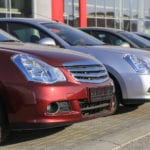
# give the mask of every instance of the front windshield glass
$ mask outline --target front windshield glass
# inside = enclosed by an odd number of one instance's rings
[[[0,29],[0,42],[7,42],[16,41],[20,41],[18,40],[14,37],[10,35],[4,31]]]
[[[104,43],[89,35],[85,33],[84,32],[69,26],[63,24],[57,23],[43,23],[41,24],[48,28],[51,29],[49,30],[56,34],[69,44],[73,46],[77,46],[78,45],[82,46],[87,45],[91,46],[96,45],[103,45]]]
[[[139,36],[134,33],[126,32],[120,32],[120,34],[124,35],[124,36],[139,46],[139,47],[144,48],[149,48],[150,46],[150,41],[143,38]]]

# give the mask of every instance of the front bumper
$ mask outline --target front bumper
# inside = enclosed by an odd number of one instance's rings
[[[132,100],[136,102],[133,103],[140,103],[148,101],[150,101],[150,75],[142,75],[134,73],[126,73],[121,75],[122,79],[121,78],[120,83],[123,99],[127,101],[131,101],[132,104]]]
[[[8,117],[11,127],[15,128],[21,128],[21,124],[24,124],[23,128],[27,128],[34,127],[34,125],[39,125],[39,128],[42,128],[41,124],[47,127],[62,126],[76,122],[90,119],[95,118],[102,116],[111,115],[111,103],[114,98],[113,90],[114,92],[113,85],[111,79],[103,83],[97,84],[81,83],[83,84],[65,83],[61,83],[50,86],[51,85],[47,85],[31,83],[26,86],[17,85],[9,86],[7,88],[7,93],[8,97],[7,102],[7,108],[9,108]],[[61,102],[64,101],[69,101],[71,111],[66,112],[62,112],[51,114],[46,113],[46,109],[49,104],[57,102]],[[105,87],[112,88],[111,92],[105,94],[97,100],[93,102],[90,101],[88,89],[91,88],[95,88],[99,87],[100,90],[104,90]]]

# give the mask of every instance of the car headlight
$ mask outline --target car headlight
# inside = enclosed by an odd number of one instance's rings
[[[54,67],[34,57],[30,55],[26,54],[18,54],[12,57],[12,59],[13,61],[22,72],[29,81],[44,83],[52,83],[60,81],[66,81],[66,79],[64,75],[60,69],[56,67]]]
[[[145,61],[143,59],[131,54],[126,54],[123,58],[128,62],[137,73],[148,74],[150,73],[150,65]]]

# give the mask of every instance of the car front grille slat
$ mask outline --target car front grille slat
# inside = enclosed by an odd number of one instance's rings
[[[109,78],[106,70],[104,66],[100,64],[96,64],[88,65],[84,64],[86,65],[79,65],[65,66],[65,67],[71,74],[75,79],[76,80],[82,82],[98,83],[104,82],[105,81],[109,79],[107,78]]]
[[[95,114],[101,114],[106,113],[110,111],[110,106],[111,96],[107,96],[109,97],[99,100],[101,101],[93,102],[89,102],[86,100],[79,100],[79,103],[83,118],[84,117],[91,116]]]

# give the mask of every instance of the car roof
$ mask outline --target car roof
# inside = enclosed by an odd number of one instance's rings
[[[150,38],[150,34],[141,32],[135,32],[136,34],[145,36]]]
[[[16,21],[22,22],[26,22],[39,23],[44,23],[51,22],[49,23],[54,23],[57,21],[53,21],[48,19],[43,19],[29,18],[0,18],[0,21],[11,21],[18,22]]]
[[[111,28],[97,27],[82,27],[79,29],[83,30],[81,29],[90,30],[98,30],[103,31],[116,32],[125,32],[123,30],[119,29]]]

